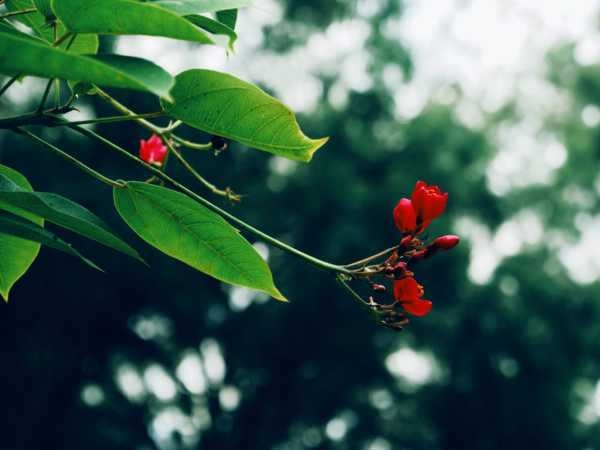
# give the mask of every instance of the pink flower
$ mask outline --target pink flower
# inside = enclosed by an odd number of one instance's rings
[[[146,141],[140,139],[139,156],[142,160],[146,162],[157,166],[161,166],[168,152],[168,150],[159,136],[154,134]]]

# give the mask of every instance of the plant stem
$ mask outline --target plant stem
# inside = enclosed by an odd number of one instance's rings
[[[52,45],[52,47],[56,47],[58,46],[68,38],[70,37],[72,33],[70,32],[66,32],[66,33],[56,40],[55,41]]]
[[[159,117],[163,115],[163,111],[158,111],[154,112],[131,115],[124,115],[104,117],[100,118],[69,122],[69,125],[99,124],[119,122],[139,119],[148,118],[152,118]],[[66,125],[64,124],[56,124],[59,125]]]
[[[18,79],[18,78],[22,75],[18,74],[14,76],[6,83],[0,89],[0,96],[2,96]]]
[[[202,184],[213,193],[227,198],[232,201],[236,202],[240,202],[240,196],[236,194],[228,188],[224,190],[218,188],[213,184],[200,175],[182,155],[167,140],[167,145],[170,151],[189,172]]]
[[[395,246],[390,248],[389,248],[380,252],[376,254],[360,260],[346,265],[343,267],[349,268],[363,265],[373,260],[386,255],[399,248],[399,246]]]
[[[164,138],[166,134],[171,135],[172,139],[184,146],[194,149],[201,150],[208,150],[212,149],[212,144],[209,143],[205,144],[201,144],[192,142],[170,133],[174,129],[181,125],[181,121],[178,121],[174,124],[166,128],[159,127],[143,119],[134,119],[141,125]],[[95,86],[99,96],[117,110],[125,114],[133,117],[137,116],[137,114],[119,102],[107,93],[97,86]]]
[[[175,180],[157,168],[145,162],[109,140],[94,132],[78,125],[71,126],[67,123],[66,125],[78,132],[93,139],[97,140],[131,160],[144,167],[158,177],[169,183],[179,190],[214,212],[227,219],[241,228],[264,240],[272,245],[297,256],[320,268],[338,273],[351,274],[349,270],[341,266],[326,262],[305,253],[269,235],[250,225],[226,211],[220,208]]]
[[[178,136],[174,135],[172,135],[173,140],[184,146],[192,149],[201,150],[210,150],[213,148],[211,143],[207,143],[201,144],[186,140]]]
[[[134,117],[138,115],[124,105],[119,102],[107,93],[97,86],[95,86],[98,95],[115,109],[125,114],[126,115]],[[162,135],[163,129],[147,121],[142,118],[136,118],[132,119],[135,120],[143,126],[155,133]]]
[[[98,172],[72,156],[38,136],[22,128],[17,127],[14,131],[21,133],[42,144],[56,154],[74,165],[87,174],[112,187],[125,187],[122,183],[116,181],[109,178]]]
[[[41,115],[42,112],[45,106],[46,101],[53,83],[54,79],[49,79],[49,80],[46,85],[42,98],[36,112]]]
[[[28,14],[36,12],[38,10],[35,8],[29,8],[21,10],[5,13],[0,15],[0,20],[15,16],[26,14]]]

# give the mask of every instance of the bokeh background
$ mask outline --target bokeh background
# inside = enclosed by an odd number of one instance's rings
[[[234,145],[220,156],[186,151],[198,170],[220,186],[229,186],[246,195],[241,205],[230,208],[241,217],[297,247],[331,262],[350,262],[394,244],[398,237],[390,214],[399,197],[409,194],[417,178],[438,184],[451,195],[446,214],[431,227],[431,234],[459,233],[464,240],[457,249],[419,265],[416,275],[435,304],[432,313],[399,333],[376,326],[336,284],[331,276],[260,242],[254,244],[269,260],[279,285],[292,302],[285,306],[246,289],[228,287],[152,250],[123,225],[112,208],[110,191],[34,144],[8,132],[0,133],[0,161],[24,173],[37,190],[62,193],[96,212],[136,246],[151,265],[149,269],[73,236],[68,237],[110,271],[105,276],[62,254],[44,248],[31,270],[14,288],[10,304],[0,304],[0,449],[172,450],[179,449],[362,449],[366,450],[427,449],[600,449],[600,143],[600,2],[596,0],[346,0],[262,0],[239,15],[237,54],[162,39],[129,37],[101,42],[104,50],[151,58],[174,73],[193,66],[224,70],[257,83],[299,112],[301,123],[310,136],[331,135],[331,140],[307,166]],[[146,174],[92,142],[60,128],[38,131],[114,178],[144,178]],[[30,78],[10,89],[1,99],[2,115],[34,109],[45,82]],[[97,126],[96,130],[134,152],[147,131],[132,123]],[[107,106],[94,98],[80,101],[72,119],[114,114]],[[112,92],[139,112],[156,110],[156,101],[139,93]],[[203,192],[173,161],[168,170]],[[187,130],[188,138],[205,139],[197,131]]]

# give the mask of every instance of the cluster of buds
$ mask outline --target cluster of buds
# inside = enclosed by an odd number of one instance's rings
[[[459,243],[459,237],[454,235],[444,235],[426,243],[419,237],[431,223],[444,212],[448,197],[448,193],[442,193],[438,186],[431,186],[422,181],[418,181],[410,199],[402,198],[393,210],[394,223],[402,234],[399,244],[383,252],[345,267],[349,268],[360,266],[352,269],[353,277],[367,279],[373,293],[365,303],[375,314],[380,324],[399,330],[409,323],[407,315],[423,316],[430,312],[433,302],[424,298],[424,289],[416,280],[410,267],[418,262],[431,257],[441,251],[452,249]],[[377,298],[387,291],[386,285],[373,282],[375,276],[381,276],[391,281],[393,288],[393,303],[380,303]],[[382,263],[365,265],[369,262],[384,256],[389,256]]]

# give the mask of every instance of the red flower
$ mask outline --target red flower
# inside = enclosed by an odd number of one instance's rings
[[[394,281],[394,297],[396,302],[400,303],[404,310],[409,313],[416,316],[424,316],[432,309],[432,302],[421,298],[424,293],[422,286],[412,277],[407,277]]]
[[[167,148],[164,144],[160,137],[154,134],[146,141],[142,139],[140,140],[139,157],[144,161],[150,164],[161,166],[168,152]]]
[[[455,247],[459,243],[460,239],[457,235],[445,235],[435,239],[432,245],[439,249],[445,250],[449,250]]]
[[[406,233],[413,233],[416,229],[416,220],[417,218],[411,200],[404,198],[402,198],[398,203],[394,209],[393,214],[395,223],[397,227],[401,232]]]
[[[418,181],[416,184],[411,197],[413,207],[417,217],[421,223],[420,230],[421,231],[427,227],[431,221],[441,215],[444,211],[447,202],[448,194],[446,193],[442,193],[438,186],[431,186],[422,181]]]

